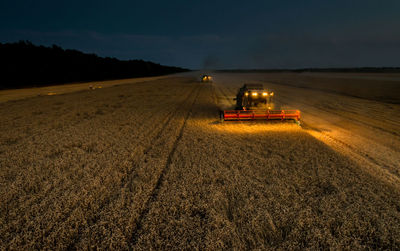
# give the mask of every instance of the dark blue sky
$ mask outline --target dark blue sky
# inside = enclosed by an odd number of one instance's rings
[[[29,40],[36,44],[50,45],[55,44],[68,48],[124,59],[141,59],[154,61],[162,64],[196,68],[291,68],[316,67],[400,66],[400,1],[343,0],[277,1],[258,0],[240,1],[192,1],[188,0],[170,1],[98,1],[1,0],[0,5],[0,42],[12,42],[20,40]]]

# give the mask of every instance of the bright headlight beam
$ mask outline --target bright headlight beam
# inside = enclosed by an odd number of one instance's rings
[[[263,96],[268,96],[268,93],[267,92],[263,92]]]
[[[251,94],[253,95],[251,96],[257,96],[259,94],[255,92]]]

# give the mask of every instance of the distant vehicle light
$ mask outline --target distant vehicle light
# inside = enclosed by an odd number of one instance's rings
[[[246,91],[245,96],[248,96],[250,94],[247,92]]]
[[[254,93],[253,91],[252,96],[257,96],[259,94],[255,92]]]
[[[271,91],[270,96],[273,96],[275,94],[272,92]]]
[[[268,96],[268,93],[267,92],[263,92],[263,96]]]

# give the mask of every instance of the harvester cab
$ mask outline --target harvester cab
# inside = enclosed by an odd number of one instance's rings
[[[235,99],[236,101],[236,110],[248,110],[260,108],[269,109],[273,109],[274,107],[273,99],[274,93],[264,88],[263,84],[244,84],[243,88],[240,88]]]
[[[240,88],[235,99],[236,101],[236,110],[226,110],[221,113],[221,118],[225,121],[234,121],[257,120],[279,120],[283,121],[288,120],[293,120],[299,124],[300,118],[300,110],[276,110],[274,107],[274,92],[268,90],[261,84],[244,84],[243,88]]]
[[[206,82],[204,83],[211,82],[212,82],[212,77],[209,75],[203,75],[201,79],[201,82]]]

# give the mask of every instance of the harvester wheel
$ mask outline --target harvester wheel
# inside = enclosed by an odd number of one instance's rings
[[[221,109],[219,112],[220,122],[223,122],[224,120],[224,113]]]

